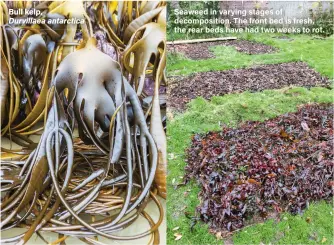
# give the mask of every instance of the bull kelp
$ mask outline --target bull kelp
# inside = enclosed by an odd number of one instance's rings
[[[1,137],[9,141],[9,147],[2,146],[1,161],[1,231],[21,226],[26,229],[23,233],[2,239],[1,243],[26,243],[34,233],[41,231],[57,232],[61,243],[69,236],[75,236],[88,243],[95,243],[94,236],[98,235],[115,240],[129,240],[150,236],[155,245],[160,241],[158,229],[163,219],[163,209],[157,195],[166,198],[165,86],[166,44],[166,7],[164,1],[109,1],[99,2],[61,1],[24,1],[6,2],[0,1],[1,45]],[[139,216],[143,216],[151,226],[148,230],[122,236],[113,234],[132,225]],[[145,208],[150,199],[155,202],[160,215],[158,221],[154,221]],[[39,22],[31,23],[27,20],[33,17],[28,13],[14,10],[26,9],[38,12],[38,16],[33,16]],[[14,20],[26,20],[16,25]],[[32,140],[31,136],[39,136],[37,141]]]

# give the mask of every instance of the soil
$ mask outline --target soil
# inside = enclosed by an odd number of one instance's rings
[[[235,47],[237,51],[251,55],[255,54],[272,53],[277,51],[277,49],[271,46],[260,43],[243,40],[233,40],[229,41],[222,41],[204,42],[200,43],[180,44],[174,44],[168,45],[168,52],[175,52],[182,53],[188,58],[196,60],[213,58],[216,56],[209,49],[209,47],[216,46],[231,46]]]
[[[313,69],[309,67],[306,63],[300,62],[292,62],[290,63],[286,63],[265,65],[261,65],[245,69],[236,69],[224,71],[217,71],[198,73],[185,77],[172,78],[178,83],[171,84],[168,89],[168,105],[172,110],[183,111],[189,101],[200,96],[206,99],[209,99],[214,96],[219,96],[230,93],[237,93],[247,91],[255,92],[267,89],[277,89],[290,86],[301,86],[305,87],[324,86],[329,86],[330,82],[328,78],[322,76]]]

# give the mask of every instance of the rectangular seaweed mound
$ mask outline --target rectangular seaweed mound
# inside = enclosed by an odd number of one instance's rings
[[[291,86],[301,86],[309,88],[310,87],[320,86],[329,87],[332,81],[320,74],[303,62],[291,62],[289,63],[260,65],[244,69],[237,69],[222,71],[215,71],[198,73],[179,79],[177,83],[170,85],[168,89],[168,106],[177,110],[183,110],[188,102],[193,99],[200,96],[206,99],[210,99],[214,96],[220,96],[231,93],[238,93],[246,91],[254,92],[269,89],[278,89]]]
[[[209,223],[212,230],[233,230],[241,228],[247,219],[255,215],[265,217],[272,212],[288,211],[294,214],[299,213],[308,206],[310,201],[329,199],[333,196],[333,123],[333,104],[313,104],[300,107],[296,113],[289,113],[264,122],[248,122],[236,129],[230,128],[224,128],[222,132],[211,132],[204,135],[194,135],[192,141],[192,145],[187,151],[186,182],[193,178],[197,180],[201,187],[200,198],[202,203],[196,208],[203,221]]]

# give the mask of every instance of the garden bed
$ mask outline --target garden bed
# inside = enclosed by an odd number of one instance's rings
[[[192,140],[192,146],[187,150],[186,182],[193,178],[198,181],[201,187],[200,197],[201,203],[197,209],[201,219],[210,225],[211,230],[215,231],[234,230],[243,227],[245,221],[257,215],[265,218],[273,212],[289,211],[294,214],[299,213],[308,206],[310,202],[317,200],[329,200],[333,195],[333,153],[332,149],[333,141],[333,104],[313,104],[300,107],[296,113],[289,113],[264,122],[246,122],[236,129],[230,128],[224,128],[222,132],[211,132],[204,135],[195,135]]]
[[[275,64],[265,65],[261,65],[245,69],[237,69],[222,71],[217,71],[198,73],[178,79],[178,82],[170,85],[168,89],[168,106],[174,110],[180,111],[184,110],[187,103],[191,100],[200,96],[206,99],[210,99],[213,96],[217,96],[231,93],[235,93],[247,91],[253,92],[268,89],[277,89],[289,86],[302,86],[306,87],[321,86],[330,86],[330,80],[322,76],[317,72],[305,63],[301,62],[292,62],[290,63]]]
[[[230,40],[228,41],[220,41],[204,42],[184,44],[174,44],[168,45],[168,52],[175,52],[184,54],[188,58],[196,60],[213,58],[216,56],[209,49],[210,47],[215,46],[231,46],[235,47],[237,51],[251,55],[257,54],[272,53],[277,51],[277,49],[271,46],[265,44],[243,40]]]

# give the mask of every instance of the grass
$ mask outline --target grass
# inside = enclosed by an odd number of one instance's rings
[[[308,63],[310,67],[314,68],[322,74],[330,78],[333,78],[333,36],[323,39],[318,38],[306,35],[286,35],[293,39],[292,41],[273,38],[279,36],[279,34],[272,34],[268,39],[268,34],[244,34],[237,37],[240,38],[264,43],[279,48],[278,52],[269,54],[249,55],[236,51],[234,47],[216,46],[209,48],[215,53],[216,57],[212,59],[202,60],[193,60],[185,58],[183,55],[174,54],[170,54],[168,58],[168,75],[188,75],[192,73],[199,72],[223,70],[248,67],[260,64],[274,64],[286,62],[301,61]]]
[[[228,33],[208,33],[202,32],[204,33],[198,33],[194,34],[190,33],[182,34],[184,33],[174,33],[174,31],[172,28],[171,30],[167,30],[168,41],[186,40],[201,39],[213,38],[218,37],[223,37],[225,36],[228,37],[232,35]],[[210,27],[208,28],[212,28],[214,27]]]
[[[276,222],[272,219],[262,224],[259,224],[246,228],[234,235],[233,240],[234,244],[260,244],[261,242],[267,244],[271,243],[280,244],[333,244],[333,207],[324,202],[321,202],[316,204],[311,204],[302,216],[298,215],[294,216],[287,214],[282,215],[280,222]],[[308,238],[306,242],[306,238]]]
[[[312,88],[309,90],[305,88],[298,87],[294,88],[277,90],[267,90],[262,92],[254,93],[246,92],[238,94],[231,94],[218,97],[213,97],[210,102],[202,98],[198,98],[190,102],[188,109],[185,113],[176,115],[168,121],[167,135],[168,137],[168,174],[167,181],[168,185],[167,214],[168,229],[167,240],[168,244],[213,244],[222,243],[222,241],[217,241],[215,236],[210,234],[206,225],[200,222],[194,228],[193,232],[190,231],[191,221],[185,217],[184,212],[188,212],[194,215],[195,208],[199,203],[198,195],[199,191],[198,185],[194,182],[180,187],[175,190],[174,186],[182,181],[182,176],[184,175],[185,159],[184,151],[189,146],[192,134],[216,130],[220,130],[223,125],[235,127],[243,121],[252,120],[262,121],[286,113],[295,111],[298,105],[315,102],[320,103],[330,103],[333,101],[332,90],[324,88]],[[327,237],[328,241],[333,234],[323,227],[328,225],[327,220],[322,220],[311,229]],[[300,240],[302,244],[313,243],[307,236],[301,236]],[[240,234],[236,234],[233,238],[235,243],[242,242],[244,238]],[[175,242],[173,234],[178,233],[182,234],[181,240]],[[171,230],[176,227],[180,228],[176,231]],[[332,208],[329,204],[327,208]],[[275,232],[273,227],[271,232]]]

